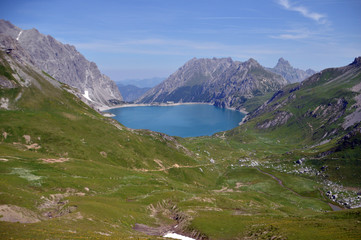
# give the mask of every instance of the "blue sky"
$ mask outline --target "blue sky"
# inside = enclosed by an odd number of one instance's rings
[[[116,1],[48,0],[2,0],[0,18],[10,21],[22,29],[36,28],[42,33],[51,35],[62,42],[73,45],[90,60],[95,62],[103,72],[116,81],[133,78],[167,77],[192,57],[231,57],[235,60],[244,61],[252,57],[267,67],[273,67],[279,58],[284,57],[296,68],[321,70],[328,67],[336,67],[348,64],[356,57],[361,55],[361,0],[211,0],[120,0]]]

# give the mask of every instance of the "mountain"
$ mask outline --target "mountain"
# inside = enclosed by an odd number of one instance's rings
[[[150,87],[146,87],[142,88],[132,85],[124,85],[120,83],[117,83],[117,86],[125,102],[132,102],[137,99],[151,89]]]
[[[259,119],[261,115],[271,114],[275,116],[285,110],[281,115],[290,116],[283,118],[284,122],[270,122],[266,120],[268,124],[258,123],[258,128],[268,129],[277,126],[281,126],[287,123],[289,119],[297,119],[297,121],[308,121],[308,123],[314,122],[319,126],[315,127],[309,126],[314,137],[322,135],[321,140],[331,135],[328,133],[338,134],[352,126],[361,120],[361,104],[360,100],[361,96],[361,57],[358,57],[350,64],[344,67],[326,69],[299,83],[287,86],[281,89],[270,99],[257,109],[248,115],[246,122],[253,119]],[[327,124],[337,123],[338,128],[337,131],[333,131],[336,126]],[[333,128],[333,130],[326,134],[325,129]]]
[[[163,184],[179,186],[178,180],[167,179],[164,183],[164,176],[157,176],[159,166],[169,169],[173,166],[196,165],[191,153],[173,138],[160,133],[128,129],[114,120],[104,117],[74,95],[75,90],[70,86],[56,80],[34,65],[33,59],[17,40],[9,36],[0,34],[0,163],[1,167],[0,182],[0,234],[2,239],[11,238],[19,239],[24,238],[42,239],[50,237],[60,238],[82,236],[104,237],[103,231],[113,231],[111,226],[106,224],[108,220],[121,219],[121,216],[127,216],[118,226],[111,238],[128,239],[134,236],[142,238],[145,234],[132,229],[135,213],[136,221],[151,225],[150,221],[142,221],[139,216],[147,218],[146,209],[149,204],[134,205],[119,195],[118,189],[125,194],[126,198],[132,198],[134,186],[139,184],[142,194],[148,191],[156,193]],[[8,53],[4,46],[12,46],[12,51]],[[67,233],[61,233],[65,228],[75,230]],[[156,195],[156,203],[161,201],[162,197]],[[144,169],[156,172],[149,175]],[[54,219],[59,226],[53,228]],[[192,178],[201,176],[199,171]],[[22,230],[15,226],[22,223]],[[91,219],[96,219],[94,226]],[[173,174],[177,175],[177,169]]]
[[[285,78],[285,79],[291,83],[300,82],[312,75],[316,73],[313,69],[309,69],[305,71],[300,69],[294,68],[291,65],[288,61],[282,58],[281,57],[278,61],[278,62],[274,68],[268,68],[266,69],[270,71],[279,74]]]
[[[350,184],[361,179],[360,159],[361,151],[361,57],[357,57],[351,64],[343,67],[326,69],[313,75],[300,83],[285,86],[274,94],[269,100],[252,112],[250,112],[244,120],[243,125],[236,129],[230,131],[230,136],[242,141],[248,141],[243,128],[248,128],[248,134],[255,136],[261,133],[263,138],[268,137],[270,142],[286,142],[288,154],[302,150],[302,153],[307,152],[306,156],[314,158],[312,164],[319,168],[327,166],[329,170],[325,170],[329,179],[340,181]]]
[[[18,42],[21,47],[25,50],[31,59],[35,66],[44,71],[54,78],[80,90],[79,95],[83,95],[82,99],[90,104],[101,106],[109,106],[118,103],[122,101],[122,97],[115,83],[108,77],[100,72],[96,64],[87,60],[82,54],[77,51],[75,47],[67,44],[63,44],[50,36],[39,33],[37,29],[23,30],[4,20],[0,20],[0,34],[6,35],[11,37]],[[5,46],[8,48],[13,48],[13,46]]]
[[[165,80],[165,78],[155,77],[154,78],[136,79],[127,79],[120,81],[117,82],[117,84],[127,85],[131,85],[135,86],[139,88],[152,88],[159,84],[160,83]]]
[[[180,68],[163,82],[149,91],[136,101],[142,103],[167,102],[167,101],[180,102],[203,102],[212,103],[218,106],[226,108],[242,108],[244,103],[248,100],[256,96],[261,96],[267,93],[275,91],[286,85],[288,82],[279,75],[268,71],[261,66],[258,62],[253,59],[243,62],[234,61],[230,58],[225,58],[201,59],[193,58]]]
[[[302,131],[307,131],[301,120],[299,130],[293,126],[281,125],[268,128],[257,128],[255,123],[265,121],[273,110],[261,113],[234,130],[206,137],[184,139],[146,130],[129,129],[112,119],[104,117],[75,96],[76,89],[55,79],[34,65],[33,58],[14,38],[0,34],[0,171],[0,239],[159,239],[167,233],[172,232],[197,239],[335,239],[359,239],[361,209],[357,207],[360,202],[356,195],[360,188],[359,163],[353,159],[359,157],[358,132],[351,132],[329,143],[344,148],[335,148],[333,154],[317,159],[317,154],[331,149],[321,146],[313,148],[290,141]],[[310,100],[336,97],[336,104],[342,96],[349,102],[344,116],[350,116],[345,132],[357,129],[353,119],[358,119],[357,104],[360,88],[360,75],[358,69],[351,66],[343,71],[333,70],[325,71],[312,92],[312,80],[308,88],[310,95],[296,94],[302,104]],[[323,119],[323,113],[329,106],[326,99],[318,110],[312,108],[312,112]],[[287,105],[295,116],[299,117],[296,106],[303,111],[302,105]],[[339,201],[341,195],[350,193],[347,197],[348,206]],[[302,160],[302,172],[309,171],[315,175],[302,175],[298,160]],[[329,204],[332,200],[333,208],[350,207],[341,211],[333,211]],[[325,172],[317,171],[311,168],[316,162]],[[344,175],[347,164],[354,168]],[[331,182],[338,175],[338,183]],[[273,103],[284,100],[274,98]],[[5,46],[13,46],[11,51]],[[311,107],[320,106],[317,102]],[[284,87],[285,96],[289,94]],[[357,107],[350,109],[349,104]],[[288,119],[297,123],[297,119]],[[344,143],[336,145],[338,140]]]

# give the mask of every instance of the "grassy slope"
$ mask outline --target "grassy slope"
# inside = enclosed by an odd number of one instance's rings
[[[65,90],[66,86],[59,88],[49,83],[42,75],[30,70],[25,70],[39,82],[28,88],[1,90],[0,95],[11,99],[12,110],[0,109],[0,130],[7,133],[7,137],[2,136],[0,144],[0,205],[8,204],[23,207],[39,215],[52,213],[52,218],[43,216],[40,223],[18,223],[0,222],[0,238],[35,239],[59,238],[64,239],[75,239],[149,237],[132,229],[136,222],[153,226],[174,222],[166,212],[177,204],[179,211],[191,218],[186,228],[188,231],[195,230],[210,238],[232,239],[246,237],[287,237],[291,239],[319,239],[357,239],[360,228],[360,211],[355,210],[336,213],[323,213],[331,209],[315,192],[319,186],[313,179],[273,172],[277,177],[287,179],[288,186],[305,197],[300,196],[282,187],[273,178],[249,167],[242,167],[237,163],[240,158],[266,159],[275,160],[288,148],[287,143],[279,145],[260,135],[255,135],[254,139],[261,140],[264,144],[254,141],[242,143],[232,140],[226,140],[216,137],[198,138],[179,141],[194,152],[189,156],[182,150],[177,150],[175,141],[158,134],[144,131],[119,130],[111,121],[95,112]],[[154,217],[148,206],[155,205],[164,200],[168,201]],[[42,159],[70,158],[67,162],[46,163]],[[48,208],[41,209],[41,205],[52,200],[55,196],[61,198]],[[40,149],[27,149],[33,143],[40,145]],[[32,142],[26,143],[24,135],[29,135]],[[21,91],[23,96],[17,101],[13,101]]]
[[[303,83],[297,91],[290,91],[296,88],[296,84],[288,86],[283,89],[285,93],[279,98],[269,104],[269,106],[280,105],[294,94],[295,99],[275,110],[266,111],[255,118],[250,120],[246,125],[239,127],[229,132],[228,136],[236,141],[240,141],[247,145],[257,144],[263,141],[263,147],[282,150],[278,153],[292,152],[295,160],[301,157],[318,158],[311,161],[313,166],[319,169],[323,166],[328,166],[327,173],[332,181],[339,181],[348,185],[361,186],[361,163],[360,159],[361,153],[361,148],[357,147],[345,147],[342,152],[337,152],[323,158],[317,157],[322,153],[336,148],[339,144],[338,141],[347,133],[353,129],[351,128],[344,130],[341,126],[344,120],[345,115],[355,110],[352,106],[355,102],[354,98],[357,94],[351,91],[351,87],[361,82],[361,72],[359,68],[352,71],[352,74],[341,69],[328,69],[323,71],[322,74]],[[330,122],[327,116],[333,114],[329,112],[325,117],[320,116],[320,110],[317,117],[306,114],[314,110],[319,106],[323,106],[327,107],[337,102],[337,99],[345,99],[347,103],[346,113],[335,122]],[[278,111],[285,111],[294,114],[285,125],[265,129],[256,129],[258,124],[273,118]],[[317,147],[311,147],[323,141],[324,140],[332,140]],[[324,138],[325,134],[335,131],[333,135],[330,134]],[[360,135],[354,138],[361,139]]]

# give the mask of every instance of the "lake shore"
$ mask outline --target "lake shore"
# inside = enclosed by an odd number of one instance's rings
[[[99,111],[103,112],[112,109],[120,108],[133,107],[137,107],[156,106],[165,106],[163,107],[171,106],[190,105],[202,104],[209,105],[213,105],[213,103],[197,102],[186,102],[182,103],[160,103],[142,104],[125,104],[117,105],[109,107],[101,107],[100,106]],[[249,113],[243,109],[238,110],[234,108],[225,108],[227,109],[241,112],[242,113],[247,115]]]

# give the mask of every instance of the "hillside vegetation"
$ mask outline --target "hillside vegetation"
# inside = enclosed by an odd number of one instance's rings
[[[316,134],[300,143],[303,136],[302,128],[293,127],[296,139],[292,141],[292,136],[287,136],[286,127],[267,129],[259,129],[257,124],[266,121],[265,112],[256,117],[232,131],[208,137],[181,139],[149,131],[128,129],[111,119],[106,118],[89,107],[73,95],[74,89],[53,79],[15,54],[20,48],[9,55],[0,53],[1,90],[0,127],[1,138],[0,147],[0,239],[15,239],[160,239],[165,232],[173,231],[200,239],[358,239],[361,231],[361,210],[354,209],[332,212],[326,193],[324,177],[297,173],[298,165],[293,162],[301,157],[307,157],[306,164],[317,165],[315,155],[334,149],[330,156],[355,156],[352,161],[356,161],[356,151],[360,148],[334,143],[351,131],[351,126],[335,136],[328,144],[313,148],[308,145],[323,139]],[[349,184],[358,189],[359,175],[345,178],[346,183],[352,179],[357,184]],[[316,122],[312,122],[315,130],[319,128]],[[352,135],[346,142],[354,143]],[[342,161],[333,160],[343,167]],[[337,175],[326,173],[338,180]]]

